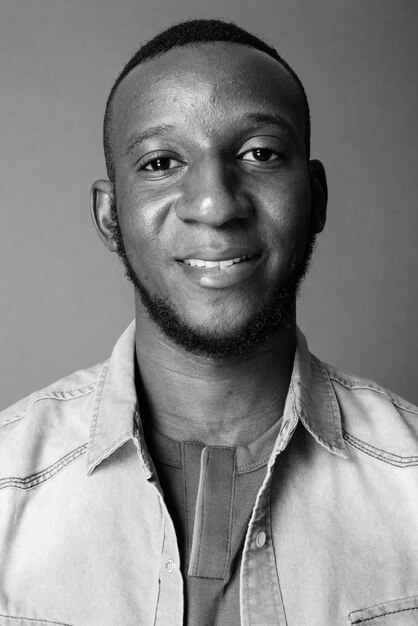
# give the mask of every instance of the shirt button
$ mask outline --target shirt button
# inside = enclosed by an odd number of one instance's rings
[[[259,531],[256,537],[256,546],[259,548],[263,547],[265,545],[266,541],[266,533],[263,531]]]
[[[169,573],[173,573],[175,569],[175,564],[173,560],[171,559],[169,559],[166,563],[166,569],[168,572]]]

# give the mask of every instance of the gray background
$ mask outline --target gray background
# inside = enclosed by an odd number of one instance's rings
[[[0,0],[0,85],[1,188],[0,271],[1,314],[0,335],[0,408],[70,372],[106,358],[119,334],[133,317],[133,297],[116,258],[105,251],[94,232],[89,215],[88,198],[91,181],[105,175],[101,144],[101,126],[105,99],[118,72],[141,43],[175,21],[192,17],[221,17],[231,19],[272,43],[297,71],[309,94],[313,125],[313,156],[322,159],[327,169],[330,191],[328,224],[318,243],[311,272],[305,283],[299,307],[299,323],[308,336],[312,350],[324,360],[372,379],[418,404],[417,369],[418,329],[417,268],[418,182],[416,167],[418,110],[417,65],[418,3],[414,0],[212,0]]]

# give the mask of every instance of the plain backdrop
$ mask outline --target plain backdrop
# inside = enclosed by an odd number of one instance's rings
[[[88,201],[91,182],[105,175],[101,143],[101,128],[106,96],[123,65],[144,41],[178,20],[196,17],[221,17],[232,20],[269,41],[299,74],[310,99],[313,126],[312,155],[324,161],[329,181],[329,207],[327,228],[319,239],[310,274],[303,287],[298,318],[314,353],[324,360],[371,379],[418,403],[417,368],[418,333],[417,264],[418,188],[417,159],[418,93],[417,80],[418,2],[412,0],[78,0],[0,0],[0,171],[1,175],[0,282],[1,305],[0,342],[0,408],[73,371],[106,359],[117,337],[133,317],[133,296],[116,257],[105,250],[92,227]]]

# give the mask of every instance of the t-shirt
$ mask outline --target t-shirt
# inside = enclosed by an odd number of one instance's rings
[[[266,466],[279,431],[281,420],[279,420],[267,431],[251,444],[234,447],[206,445],[193,441],[176,441],[144,425],[144,435],[164,493],[165,502],[174,524],[178,538],[185,589],[185,626],[195,626],[240,625],[239,582],[240,565],[245,534],[257,494],[266,472]]]

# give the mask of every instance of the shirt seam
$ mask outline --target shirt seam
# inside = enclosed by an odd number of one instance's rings
[[[201,535],[202,537],[205,526],[206,509],[205,504],[205,489],[207,478],[207,474],[206,469],[209,464],[210,450],[205,458],[201,457],[201,461],[200,476],[203,472],[204,479],[201,486],[202,487],[201,492],[202,503],[201,508],[202,513],[200,522],[198,528],[200,537]],[[199,572],[203,542],[202,540],[199,544],[197,563],[195,570]],[[196,500],[195,513],[195,517],[193,529],[193,533],[192,544],[194,543],[195,536],[195,528],[197,520],[196,514],[198,509],[198,504]],[[205,471],[203,471],[203,467],[202,458],[205,465]],[[199,489],[200,487],[200,477],[199,479]]]
[[[239,465],[237,463],[237,474],[245,473],[249,470],[259,469],[265,465],[269,459],[272,453],[273,447],[269,452],[263,455],[256,460]]]
[[[368,455],[394,466],[401,467],[415,466],[418,465],[418,455],[406,456],[398,455],[379,448],[363,441],[343,430],[343,436],[349,445],[363,452]]]
[[[46,468],[40,471],[23,478],[14,476],[0,479],[0,489],[4,489],[9,487],[27,490],[35,487],[47,481],[73,462],[85,454],[87,449],[87,443],[76,448],[57,461]]]
[[[69,390],[65,392],[63,391],[49,392],[31,400],[26,408],[20,412],[14,413],[11,416],[0,422],[0,426],[5,425],[16,420],[24,418],[27,413],[28,413],[35,403],[44,400],[54,399],[60,401],[65,401],[79,398],[85,396],[94,391],[97,383],[91,383],[82,387]],[[64,394],[72,394],[69,396],[64,396]]]
[[[36,622],[44,624],[50,624],[54,626],[71,626],[70,624],[43,619],[35,618],[31,618],[19,616],[14,616],[10,615],[0,614],[0,617],[5,617],[9,619],[12,619],[23,620],[26,622]]]
[[[333,434],[333,446],[338,446],[336,441],[336,437],[337,431],[341,436],[341,416],[339,421],[337,418],[336,413],[334,408],[335,392],[330,382],[331,380],[331,376],[329,371],[326,366],[315,357],[315,360],[319,367],[323,381],[323,385],[322,386],[326,388],[328,403],[331,409],[332,414]],[[333,395],[330,393],[332,388]]]
[[[189,528],[189,516],[188,497],[186,481],[186,477],[187,467],[186,457],[184,453],[185,448],[181,445],[181,466],[183,470],[182,475],[182,490],[185,513],[185,529],[186,539],[185,562],[185,571],[189,571],[191,556],[191,543],[192,539],[190,533],[194,530]]]
[[[277,604],[277,600],[274,585],[273,575],[275,572],[278,583],[277,568],[273,568],[271,554],[272,550],[274,554],[272,539],[273,534],[272,530],[271,515],[271,489],[268,490],[268,496],[266,504],[268,508],[268,518],[269,534],[270,536],[267,540],[267,544],[266,548],[267,554],[267,559],[270,572],[270,581],[271,589],[276,616],[279,612],[279,608]],[[269,546],[269,542],[271,542]]]
[[[98,394],[95,399],[93,410],[93,414],[94,418],[91,427],[90,440],[92,447],[95,439],[102,398],[101,395],[103,394]],[[101,386],[102,393],[107,376],[109,367],[109,362],[107,362],[100,374],[97,383],[97,391]]]
[[[155,457],[155,462],[174,467],[178,468],[182,468],[182,464],[181,462],[171,458],[163,456],[159,456],[158,454],[154,455]]]
[[[226,579],[225,578],[227,574],[231,556],[231,544],[234,508],[235,491],[236,479],[236,473],[234,470],[232,473],[232,482],[230,492],[230,512],[229,519],[228,538],[227,551],[223,572],[222,579]],[[234,467],[236,463],[237,452],[235,449],[234,456]]]
[[[418,416],[418,409],[414,408],[410,403],[404,403],[399,399],[388,391],[367,383],[353,382],[350,384],[349,382],[338,377],[334,374],[328,371],[330,379],[347,389],[352,390],[367,390],[373,392],[386,398],[398,408]]]
[[[418,610],[418,607],[412,607],[408,608],[400,609],[393,611],[389,611],[378,614],[371,617],[365,618],[366,619],[361,618],[353,622],[351,622],[353,626],[356,624],[361,624],[366,622],[369,621],[383,617],[383,616],[395,614],[403,612]]]
[[[247,473],[251,471],[259,469],[266,465],[272,453],[273,449],[272,447],[269,451],[257,459],[243,464],[236,464],[236,473],[238,474]],[[178,468],[182,468],[182,462],[173,458],[166,456],[157,453],[155,456],[157,462]],[[187,441],[186,444],[201,447],[202,444],[195,442],[191,442]],[[210,446],[210,448],[223,449],[231,449],[227,446]]]
[[[105,449],[100,451],[100,455],[96,456],[93,461],[94,467],[87,473],[91,474],[94,469],[114,452],[123,444],[127,442],[130,439],[132,439],[133,434],[131,430],[126,431],[121,435],[107,447]]]

